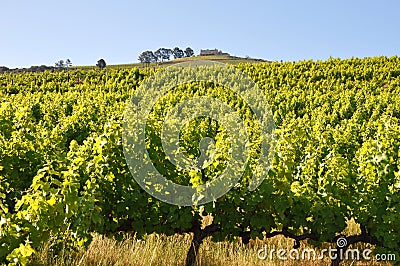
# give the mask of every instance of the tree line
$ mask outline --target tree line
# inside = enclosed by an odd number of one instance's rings
[[[64,60],[60,60],[55,63],[55,67],[58,68],[62,68],[60,69],[67,67],[71,67],[72,65],[72,63],[70,59],[67,59],[64,63]],[[105,68],[106,67],[106,63],[104,59],[99,59],[96,65],[100,70]]]
[[[143,52],[139,55],[138,60],[142,63],[149,64],[153,62],[163,62],[167,60],[171,60],[170,59],[173,55],[174,59],[186,57],[190,57],[194,55],[194,52],[192,48],[188,47],[184,50],[183,50],[178,47],[173,48],[175,49],[164,48],[160,48],[157,50],[153,52],[148,50]]]
[[[72,66],[72,63],[70,59],[66,59],[65,63],[64,60],[60,60],[55,63],[55,67],[60,68],[68,67]]]
[[[163,62],[167,60],[171,60],[170,59],[173,55],[174,59],[186,57],[190,57],[194,55],[194,52],[192,48],[188,47],[184,50],[180,49],[178,46],[173,49],[165,48],[160,48],[155,51],[145,51],[140,54],[138,58],[140,62],[145,64],[149,64],[153,62]],[[70,59],[65,60],[60,60],[55,63],[55,67],[61,69],[67,67],[71,67],[72,63]],[[98,60],[96,65],[99,69],[103,69],[106,67],[106,63],[104,59]]]

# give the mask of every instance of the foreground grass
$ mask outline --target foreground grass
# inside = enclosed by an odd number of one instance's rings
[[[98,235],[94,235],[94,240],[88,248],[73,252],[69,251],[64,251],[60,255],[56,256],[50,253],[47,245],[32,261],[32,265],[52,265],[59,266],[80,265],[84,266],[101,265],[185,265],[185,258],[191,242],[192,236],[188,234],[168,236],[154,234],[149,236],[144,240],[137,240],[132,237],[120,242],[115,240]],[[222,265],[242,265],[246,266],[257,265],[282,265],[286,266],[297,265],[329,265],[330,261],[328,257],[323,260],[291,260],[283,261],[276,259],[276,253],[272,260],[268,258],[264,260],[260,260],[257,256],[257,251],[266,244],[269,250],[283,248],[288,250],[292,248],[294,241],[280,236],[262,241],[260,240],[250,242],[247,246],[243,244],[239,241],[234,243],[228,242],[220,242],[216,243],[212,242],[210,238],[206,239],[199,250],[197,265],[217,266]],[[390,265],[392,264],[373,261],[353,261],[347,260],[340,265]],[[304,242],[299,249],[312,248]],[[361,250],[370,246],[360,244],[356,246]],[[330,245],[326,244],[326,248]]]

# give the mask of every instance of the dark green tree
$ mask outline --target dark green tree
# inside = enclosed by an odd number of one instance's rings
[[[194,55],[194,52],[192,48],[188,47],[187,47],[184,52],[185,52],[186,57],[190,57]]]
[[[66,64],[65,64],[64,60],[59,60],[59,61],[55,63],[55,66],[59,68],[61,68],[65,67]]]
[[[154,57],[155,55],[156,62],[161,62],[163,60],[162,51],[161,49],[164,49],[162,48],[160,48],[154,52]]]
[[[152,51],[146,51],[142,52],[139,56],[139,58],[138,58],[141,63],[149,65],[147,64],[149,64],[153,62],[155,62],[157,61],[156,57]]]
[[[101,70],[105,68],[106,67],[106,63],[104,59],[99,59],[97,62],[96,66]]]
[[[182,51],[179,47],[175,47],[172,52],[173,52],[173,55],[175,59],[184,57],[184,54],[185,56],[183,49]]]
[[[68,67],[72,66],[72,63],[70,59],[67,59],[65,63],[66,66]]]

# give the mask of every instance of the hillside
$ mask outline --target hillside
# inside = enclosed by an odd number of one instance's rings
[[[174,64],[179,63],[196,60],[210,60],[230,64],[247,63],[270,62],[262,59],[247,58],[225,55],[215,55],[213,56],[199,56],[187,57],[156,63],[152,63],[149,65],[145,65],[141,63],[121,64],[107,65],[107,69],[127,69],[134,68],[153,67],[166,66]],[[59,71],[68,69],[66,68],[59,68],[52,66],[48,66],[42,65],[40,66],[32,66],[28,68],[14,68],[14,69],[2,66],[0,66],[0,73],[25,73],[29,72],[34,73],[34,72],[55,71]],[[76,66],[67,68],[71,70],[78,69],[95,69],[97,68],[94,64],[89,66]]]
[[[196,265],[192,262],[199,258],[203,265],[270,265],[278,260],[258,257],[261,246],[276,247],[273,237],[283,236],[287,239],[278,244],[286,250],[293,250],[293,243],[301,251],[312,249],[319,255],[331,247],[345,252],[348,246],[360,248],[360,256],[372,250],[371,258],[363,258],[362,265],[389,265],[373,263],[374,255],[382,254],[398,266],[400,255],[400,207],[400,57],[376,57],[362,59],[242,64],[227,71],[228,86],[204,81],[182,82],[192,77],[193,69],[173,68],[171,73],[183,83],[175,86],[176,79],[168,79],[163,69],[140,68],[99,70],[95,69],[0,75],[0,244],[0,265],[19,261],[21,265],[139,265],[124,261],[114,261],[135,252],[144,265]],[[239,146],[249,147],[245,160],[236,159],[239,171],[234,184],[224,195],[201,205],[196,204],[204,198],[186,194],[193,205],[171,204],[154,193],[173,194],[156,179],[146,179],[158,175],[145,169],[149,164],[172,182],[189,187],[203,187],[222,175],[235,159],[232,154],[240,154]],[[212,139],[209,151],[214,153],[206,167],[196,169],[203,139]],[[265,129],[272,129],[275,136],[270,167],[266,165],[264,140],[270,138]],[[176,164],[169,154],[183,154],[191,164],[184,168]],[[120,244],[102,245],[108,240],[130,240],[129,253],[119,248]],[[218,103],[217,109],[209,105],[191,105],[193,100],[206,99]],[[251,82],[235,73],[235,69],[244,73],[258,85],[259,91],[252,91]],[[251,191],[248,184],[258,176],[262,178],[257,188]],[[200,77],[211,76],[206,68],[194,69]],[[174,243],[174,253],[167,253],[166,237]],[[330,258],[322,256],[314,265],[328,265]],[[164,143],[179,143],[167,154]],[[114,254],[105,264],[101,261],[109,251]],[[77,262],[61,261],[64,255],[73,257]],[[186,121],[182,114],[196,115]],[[165,125],[178,131],[165,131]],[[250,246],[255,242],[259,242],[259,247]],[[102,246],[93,252],[94,245]],[[356,259],[348,259],[346,266]],[[145,82],[151,76],[154,82]],[[183,193],[173,199],[182,198]],[[221,242],[219,246],[210,242]]]
[[[249,58],[239,57],[227,55],[215,55],[213,56],[199,56],[187,57],[156,63],[150,63],[150,67],[166,66],[171,65],[177,63],[181,63],[196,60],[209,60],[229,64],[250,63],[254,63],[271,62],[263,59]],[[131,64],[123,64],[107,65],[107,68],[116,69],[127,69],[136,67],[141,68],[145,67],[145,65],[141,63],[133,63]],[[74,68],[81,69],[86,69],[97,68],[94,66],[78,66]]]

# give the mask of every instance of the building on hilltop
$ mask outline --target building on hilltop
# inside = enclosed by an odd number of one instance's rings
[[[200,52],[200,56],[204,56],[219,55],[229,55],[229,53],[224,53],[220,50],[216,49],[204,49],[206,50],[201,50]]]

